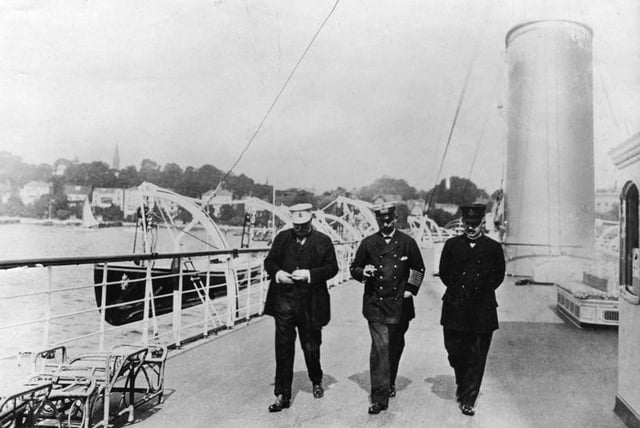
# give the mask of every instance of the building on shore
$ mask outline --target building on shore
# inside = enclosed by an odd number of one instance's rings
[[[47,182],[39,181],[31,181],[26,184],[22,188],[19,193],[21,201],[26,205],[32,204],[39,200],[43,196],[52,194],[52,184]]]
[[[107,208],[113,205],[118,207],[122,209],[124,205],[124,190],[119,188],[113,188],[95,187],[92,193],[92,206],[97,207],[103,208]]]

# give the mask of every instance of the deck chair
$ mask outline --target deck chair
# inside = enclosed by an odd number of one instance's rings
[[[31,355],[31,364],[37,369],[44,368],[49,371],[32,375],[30,382],[50,382],[53,386],[46,403],[35,415],[38,425],[75,428],[108,427],[110,421],[124,414],[128,414],[128,422],[134,421],[134,408],[157,397],[161,403],[164,391],[164,370],[167,354],[167,347],[155,345],[148,346],[119,345],[106,352],[84,353],[72,358],[66,359],[66,351],[58,350],[54,353],[51,349]],[[50,363],[42,363],[42,359],[50,359]]]
[[[13,391],[9,392],[0,397],[0,427],[7,428],[33,426],[35,422],[34,416],[45,404],[52,387],[52,382],[35,384],[15,386]]]
[[[89,428],[90,424],[91,410],[96,397],[96,379],[86,373],[75,373],[63,370],[68,363],[66,347],[62,346],[58,346],[35,352],[19,352],[18,357],[18,364],[24,369],[28,369],[30,374],[26,385],[37,385],[50,384],[51,388],[43,404],[33,411],[31,418],[34,424],[45,427]]]

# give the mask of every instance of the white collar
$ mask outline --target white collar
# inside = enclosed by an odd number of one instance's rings
[[[392,239],[394,236],[396,231],[395,227],[390,234],[386,235],[381,232],[380,233],[383,239]]]

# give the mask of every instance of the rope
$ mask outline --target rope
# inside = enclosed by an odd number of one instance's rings
[[[305,49],[285,81],[280,90],[271,104],[258,126],[235,162],[222,179],[216,188],[214,195],[240,161],[251,145],[263,126],[278,100],[288,85],[294,74],[300,65],[321,31],[335,10],[340,0],[336,0],[332,8],[319,27]]]

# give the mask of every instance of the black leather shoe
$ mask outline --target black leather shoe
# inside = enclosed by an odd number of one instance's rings
[[[286,398],[282,395],[277,395],[276,398],[275,402],[268,407],[269,412],[279,412],[284,409],[290,407],[290,399]]]
[[[475,413],[474,407],[468,404],[460,404],[460,408],[462,413],[465,415],[469,416],[473,416]]]
[[[368,409],[368,413],[373,415],[375,414],[379,414],[382,410],[387,410],[388,406],[377,402],[374,402]]]
[[[391,398],[396,396],[396,390],[395,385],[391,385],[389,391],[389,397],[391,397]]]
[[[321,384],[314,384],[313,387],[313,397],[317,399],[320,398],[322,398],[324,395],[324,390]]]

